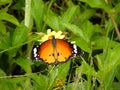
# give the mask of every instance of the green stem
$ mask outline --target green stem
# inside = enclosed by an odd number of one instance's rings
[[[30,19],[31,11],[30,13],[31,9],[31,0],[25,0],[25,27],[26,25],[29,29],[30,23]]]

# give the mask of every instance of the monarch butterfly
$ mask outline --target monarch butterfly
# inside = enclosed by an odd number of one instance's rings
[[[53,35],[52,38],[46,41],[39,45],[34,46],[32,50],[32,59],[36,61],[41,61],[41,60],[46,63],[49,64],[54,64],[61,63],[65,62],[74,57],[77,57],[83,54],[83,51],[77,46],[76,45],[69,42],[63,39],[56,39]]]

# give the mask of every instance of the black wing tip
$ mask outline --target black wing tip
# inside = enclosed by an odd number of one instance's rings
[[[38,52],[39,50],[40,45],[34,45],[32,49],[31,57],[32,61],[40,61],[39,58]]]
[[[77,49],[78,55],[83,55],[84,53],[84,51],[80,48],[77,46]]]
[[[73,44],[72,45],[73,51],[72,52],[74,57],[77,57],[84,54],[84,53],[81,48],[80,49],[77,45]]]

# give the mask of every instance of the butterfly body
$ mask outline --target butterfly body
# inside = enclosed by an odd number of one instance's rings
[[[79,55],[83,54],[82,50],[77,46],[74,44],[70,44],[72,43],[65,41],[67,40],[59,39],[55,39],[53,36],[52,39],[50,39],[44,42],[40,45],[38,45],[32,48],[34,49],[32,51],[33,55],[33,59],[36,61],[41,61],[41,60],[45,62],[46,63],[51,64],[62,63],[67,61],[71,58],[81,56]]]

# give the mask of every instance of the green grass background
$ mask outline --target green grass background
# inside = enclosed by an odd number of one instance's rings
[[[120,0],[1,0],[0,3],[0,63],[0,90],[119,90],[120,88],[120,43],[119,45],[120,39],[119,29],[120,27]],[[70,37],[69,41],[75,41],[78,46],[86,53],[79,58],[72,59],[67,62],[63,64],[60,64],[55,67],[50,65],[47,65],[41,62],[34,62],[30,59],[31,53],[32,48],[35,41],[41,38],[41,36],[34,33],[37,32],[46,33],[46,30],[50,28],[55,31],[61,30],[63,32],[67,32],[69,37]]]

